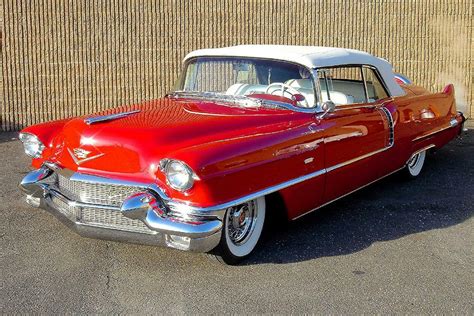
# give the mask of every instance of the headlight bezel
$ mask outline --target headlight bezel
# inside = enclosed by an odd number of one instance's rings
[[[179,160],[171,159],[162,159],[159,165],[162,172],[165,176],[167,185],[173,189],[181,192],[185,192],[190,190],[194,185],[195,180],[199,179],[193,170],[184,162]],[[179,178],[177,179],[180,175],[178,173],[185,177],[186,179],[180,183]]]
[[[45,146],[37,136],[31,133],[26,133],[22,132],[20,133],[19,134],[19,138],[23,144],[25,154],[28,156],[32,158],[39,158],[41,157],[43,152],[46,147]],[[36,148],[34,147],[32,148],[28,146],[36,146]]]

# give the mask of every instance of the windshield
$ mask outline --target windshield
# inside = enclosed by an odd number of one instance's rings
[[[177,91],[200,93],[210,93],[241,97],[249,96],[256,98],[275,100],[275,96],[279,96],[278,101],[288,102],[300,107],[310,108],[315,106],[314,86],[310,71],[305,67],[287,62],[254,58],[226,57],[201,57],[190,60],[181,79],[176,87]]]

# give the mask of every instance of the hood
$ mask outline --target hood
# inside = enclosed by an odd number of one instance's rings
[[[228,106],[211,102],[164,98],[162,99],[135,105],[125,106],[91,115],[77,118],[68,121],[54,140],[47,159],[55,161],[72,170],[98,170],[104,173],[136,174],[141,173],[145,175],[150,172],[150,166],[155,166],[163,158],[173,158],[175,152],[188,148],[239,138],[242,143],[245,139],[290,128],[290,122],[295,122],[295,116],[305,114],[280,109],[258,108],[242,108],[234,106]],[[85,119],[105,115],[110,115],[135,111],[129,115],[108,120],[87,124]]]

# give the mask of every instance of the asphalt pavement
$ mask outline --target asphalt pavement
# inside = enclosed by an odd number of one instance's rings
[[[470,131],[462,140],[456,140],[428,157],[422,175],[417,179],[408,182],[396,174],[287,225],[270,229],[255,256],[240,266],[223,266],[209,260],[205,255],[188,253],[170,249],[82,238],[69,230],[47,212],[27,206],[16,185],[28,171],[29,159],[24,155],[16,133],[0,133],[0,184],[0,269],[1,273],[0,313],[160,313],[186,314],[207,313],[322,313],[326,314],[399,313],[474,314],[474,132]]]

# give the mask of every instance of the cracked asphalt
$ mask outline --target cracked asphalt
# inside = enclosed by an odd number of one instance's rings
[[[0,268],[1,274],[0,313],[148,313],[194,314],[199,313],[304,313],[359,314],[363,313],[432,314],[474,314],[474,288],[474,132],[470,131],[462,140],[456,140],[428,157],[422,174],[417,180],[407,181],[396,174],[284,227],[274,227],[269,230],[257,254],[238,267],[221,266],[207,259],[205,255],[187,253],[168,249],[82,238],[70,231],[47,212],[27,206],[16,185],[28,170],[29,159],[25,157],[16,133],[0,133],[0,180],[3,185],[0,191]]]

